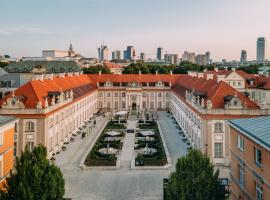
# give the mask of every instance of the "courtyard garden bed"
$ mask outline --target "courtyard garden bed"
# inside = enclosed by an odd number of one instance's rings
[[[135,159],[135,165],[138,166],[163,166],[167,164],[167,160],[166,155],[162,141],[157,123],[152,121],[151,122],[144,124],[139,124],[139,128],[141,129],[141,132],[137,133],[136,134],[137,141],[134,149],[137,151],[137,155]],[[148,133],[149,135],[150,136],[145,136],[142,132]]]
[[[122,148],[123,143],[122,140],[125,134],[123,133],[121,124],[111,123],[113,122],[108,122],[106,126],[103,130],[101,134],[93,147],[87,156],[84,162],[85,166],[115,166],[117,161],[117,157],[118,153]]]

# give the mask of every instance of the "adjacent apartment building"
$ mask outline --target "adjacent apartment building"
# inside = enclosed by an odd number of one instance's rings
[[[230,141],[231,163],[231,178],[232,182],[231,188],[232,194],[231,196],[232,200],[266,200],[270,199],[270,117],[268,116],[266,117],[262,117],[246,119],[237,119],[228,121],[230,132]]]
[[[16,119],[13,117],[0,116],[0,188],[2,188],[6,178],[9,174],[11,169],[13,169],[14,151],[14,135]]]

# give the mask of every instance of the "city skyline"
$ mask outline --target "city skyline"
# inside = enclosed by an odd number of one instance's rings
[[[144,52],[147,57],[156,58],[156,48],[161,45],[166,53],[182,55],[184,51],[195,52],[200,54],[210,50],[213,61],[219,61],[223,58],[230,60],[239,60],[242,48],[248,52],[248,60],[256,60],[256,38],[261,37],[270,38],[270,30],[266,26],[269,15],[267,9],[270,5],[266,0],[258,2],[241,0],[236,2],[231,0],[224,2],[215,2],[211,0],[200,2],[189,2],[173,0],[169,2],[150,0],[146,2],[141,0],[135,2],[119,0],[115,1],[109,0],[71,0],[65,1],[59,0],[51,4],[51,0],[42,3],[29,0],[22,2],[15,0],[11,2],[2,2],[1,7],[1,18],[5,19],[2,23],[2,27],[0,31],[0,54],[9,54],[14,57],[29,56],[41,56],[41,49],[58,49],[65,50],[69,41],[73,44],[75,50],[88,57],[97,57],[97,47],[101,44],[108,46],[110,53],[115,49],[123,50],[129,45],[134,46],[137,53]],[[266,59],[270,58],[268,53]]]

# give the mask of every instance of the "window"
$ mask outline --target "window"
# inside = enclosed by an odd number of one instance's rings
[[[122,103],[122,109],[125,109],[126,107],[126,102],[124,100]]]
[[[122,93],[122,97],[125,97],[125,93]]]
[[[238,86],[241,86],[241,82],[238,82]]]
[[[216,143],[214,144],[215,150],[214,148],[215,152],[214,156],[215,154],[215,158],[222,158],[223,156],[223,150],[222,152],[223,148],[223,143]]]
[[[158,108],[162,108],[162,102],[158,102]]]
[[[33,132],[35,127],[34,122],[28,121],[30,122],[26,122],[26,131]]]
[[[216,124],[215,122],[214,128],[214,132],[218,133],[223,132],[223,123],[219,122],[217,122]]]
[[[14,132],[17,132],[17,123],[15,121],[14,128]]]
[[[143,101],[142,104],[144,105],[142,105],[145,110],[146,106],[146,101]]]
[[[118,97],[118,93],[117,92],[113,94],[115,95],[113,96]]]
[[[261,150],[255,147],[255,163],[259,166],[261,167],[262,165],[262,154]]]
[[[99,97],[103,97],[103,94],[101,93],[98,94]]]
[[[237,83],[233,82],[233,86],[237,85],[235,84]]]
[[[110,97],[110,92],[108,92],[107,95],[107,97]]]
[[[244,167],[241,165],[239,165],[239,184],[243,189],[244,187],[244,180],[245,176]]]
[[[0,180],[3,176],[3,157],[4,156],[0,155]]]
[[[145,97],[146,97],[146,93],[143,93],[142,96]]]
[[[118,109],[118,102],[115,102],[115,108]]]
[[[110,107],[110,102],[107,102],[107,109],[110,109],[111,105]]]
[[[158,93],[158,97],[162,97],[162,94],[160,93]]]
[[[30,141],[32,142],[26,142],[26,145],[30,152],[33,150],[34,146],[34,142]]]
[[[256,181],[256,199],[258,200],[262,200],[263,198],[263,190],[262,186],[258,183]]]
[[[153,109],[154,109],[154,102],[150,102],[150,108]]]
[[[238,136],[238,148],[242,151],[244,151],[244,138],[239,135]]]

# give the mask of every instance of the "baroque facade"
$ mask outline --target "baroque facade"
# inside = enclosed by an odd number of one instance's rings
[[[208,80],[204,78],[193,77],[188,75],[158,74],[111,74],[83,75],[68,73],[70,74],[59,74],[58,77],[47,75],[37,75],[35,79],[22,86],[0,101],[1,106],[0,114],[14,116],[19,119],[15,134],[15,139],[17,150],[17,156],[27,145],[31,148],[38,144],[44,144],[47,148],[49,157],[60,150],[64,143],[70,140],[71,136],[77,131],[79,127],[99,110],[105,110],[114,113],[121,110],[135,110],[140,112],[145,111],[171,110],[177,121],[184,131],[193,147],[200,149],[208,155],[217,167],[223,169],[222,176],[228,177],[230,163],[229,140],[229,133],[225,125],[225,120],[236,118],[246,118],[269,114],[267,109],[262,109],[254,102],[247,97],[242,93],[223,81]]]

